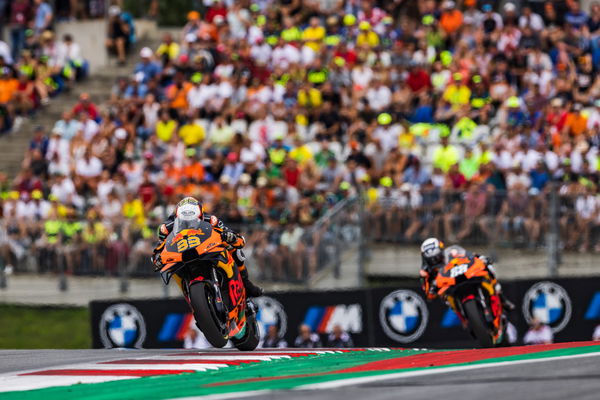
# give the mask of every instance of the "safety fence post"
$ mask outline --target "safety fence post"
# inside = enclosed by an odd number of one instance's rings
[[[559,255],[559,209],[557,187],[557,182],[551,182],[550,185],[549,214],[549,230],[546,237],[547,245],[547,257],[548,277],[556,277],[558,274],[558,267],[560,262]]]
[[[0,289],[6,289],[7,287],[7,275],[5,269],[5,265],[4,260],[1,256],[0,259]]]

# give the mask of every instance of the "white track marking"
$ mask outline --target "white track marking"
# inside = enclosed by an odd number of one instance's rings
[[[337,388],[347,386],[351,386],[393,379],[407,378],[446,373],[458,372],[486,368],[490,368],[524,364],[571,359],[600,356],[600,352],[591,353],[563,356],[511,361],[497,362],[450,367],[441,367],[422,370],[392,373],[381,375],[364,377],[341,379],[320,383],[301,385],[293,389],[295,390],[317,390]]]
[[[200,363],[188,364],[158,364],[85,364],[75,368],[53,367],[40,370],[41,371],[48,371],[57,370],[72,369],[84,371],[89,370],[195,370],[199,371],[214,370],[230,366],[226,364],[204,364]]]
[[[179,398],[174,398],[170,400],[224,400],[237,399],[246,397],[263,396],[273,391],[269,390],[256,390],[254,391],[249,391],[243,392],[231,393],[212,395],[196,396]]]
[[[123,358],[103,360],[93,363],[76,363],[51,366],[53,367],[31,369],[0,374],[0,392],[31,390],[49,387],[62,386],[68,386],[80,383],[94,383],[130,379],[140,379],[135,376],[96,376],[74,375],[65,376],[55,375],[44,376],[40,375],[26,376],[20,375],[27,373],[62,369],[77,370],[88,370],[92,369],[111,370],[191,370],[200,371],[215,370],[229,366],[228,364],[202,364],[201,360],[212,361],[236,361],[255,360],[259,362],[266,362],[281,359],[291,359],[291,355],[282,355],[281,352],[297,354],[308,353],[333,353],[329,351],[300,350],[286,351],[282,348],[282,351],[267,351],[273,355],[254,355],[250,353],[231,352],[217,353],[211,353],[199,351],[197,355],[181,355],[182,353],[193,354],[193,351],[184,351],[167,355],[154,355],[136,356],[135,351],[122,351]],[[177,359],[198,361],[198,363],[186,364],[101,364],[104,362],[117,361],[121,359],[143,360],[152,359],[171,361]]]
[[[46,377],[46,379],[41,376],[4,376],[0,378],[0,392],[18,391],[38,389],[53,386],[68,386],[81,383],[98,383],[118,380],[133,379],[137,379],[134,377],[98,376],[58,376]]]
[[[203,354],[196,356],[192,355],[178,356],[161,356],[138,358],[134,359],[145,359],[147,358],[165,360],[171,360],[175,359],[184,360],[197,360],[201,359],[208,360],[241,361],[248,360],[252,360],[269,361],[277,359],[289,359],[293,357],[286,355],[262,356],[254,356],[250,355],[236,356],[231,356],[207,355]]]

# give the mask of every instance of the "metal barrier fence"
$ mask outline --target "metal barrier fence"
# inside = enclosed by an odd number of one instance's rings
[[[384,191],[367,205],[366,216],[369,221],[367,235],[370,241],[409,244],[417,244],[428,237],[435,236],[454,243],[487,248],[490,255],[506,249],[519,249],[545,252],[549,276],[556,276],[561,252],[566,251],[585,253],[600,253],[600,194],[590,188],[580,188],[574,193],[558,183],[550,183],[544,192],[529,190],[490,191],[487,187],[474,185],[466,191],[430,189],[426,190]]]
[[[360,275],[368,255],[369,243],[378,242],[416,244],[431,235],[470,246],[487,247],[490,256],[504,248],[542,250],[547,253],[548,275],[556,276],[561,251],[600,252],[600,196],[589,188],[577,193],[560,190],[552,183],[551,189],[541,193],[533,191],[492,191],[473,185],[468,191],[379,189],[377,194],[370,193],[340,201],[312,226],[273,223],[230,226],[246,235],[248,243],[246,250],[251,273],[260,280],[304,283],[321,270],[331,268],[337,274],[342,260],[351,252],[356,252]],[[149,258],[156,240],[152,229],[139,230],[126,221],[107,228],[103,238],[85,230],[94,224],[89,221],[79,221],[82,230],[71,235],[58,235],[51,240],[45,235],[42,221],[13,229],[10,222],[0,220],[0,287],[5,284],[4,275],[5,267],[11,265],[17,272],[56,273],[63,277],[70,275],[113,276],[121,278],[122,290],[126,291],[129,277],[155,277]]]
[[[600,198],[590,194],[572,195],[558,195],[558,202],[552,200],[552,192],[544,193],[521,191],[490,191],[476,188],[468,191],[438,190],[410,191],[385,194],[367,206],[367,214],[370,221],[368,235],[371,240],[399,243],[417,243],[430,236],[446,238],[450,241],[480,246],[484,245],[514,248],[542,248],[547,246],[547,235],[554,229],[558,229],[563,247],[570,250],[592,251],[599,250],[600,228],[600,221],[598,217],[600,209]],[[589,209],[592,203],[596,204],[597,209]]]
[[[0,237],[0,285],[3,281],[5,266],[18,272],[41,273],[55,273],[61,277],[61,290],[67,290],[67,276],[112,276],[121,278],[121,291],[126,292],[128,285],[128,279],[132,277],[148,277],[157,276],[149,259],[156,242],[155,229],[137,229],[133,223],[125,222],[114,225],[103,224],[102,233],[96,232],[94,227],[97,221],[82,221],[60,220],[61,228],[59,233],[51,236],[44,232],[44,222],[22,223],[20,228],[8,233],[10,229],[4,221],[0,222],[6,234]],[[288,224],[254,224],[228,225],[233,229],[244,234],[247,240],[245,251],[249,268],[254,277],[264,281],[305,283],[318,272],[329,267],[337,271],[344,252],[358,247],[362,238],[360,223],[360,202],[354,198],[340,201],[314,225],[306,227],[296,223]],[[69,226],[77,226],[71,233]]]

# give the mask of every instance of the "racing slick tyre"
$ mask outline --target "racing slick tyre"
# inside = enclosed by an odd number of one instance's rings
[[[238,340],[234,338],[231,339],[234,345],[238,350],[245,351],[250,351],[255,350],[259,343],[260,339],[260,335],[257,322],[254,313],[249,313],[246,322],[246,334],[242,339]]]
[[[228,340],[226,339],[220,329],[221,324],[217,315],[216,311],[212,305],[213,301],[212,294],[205,284],[195,284],[190,287],[190,302],[193,309],[193,314],[196,321],[196,324],[205,336],[209,343],[216,348],[221,348],[225,346]]]
[[[463,307],[471,329],[474,335],[482,347],[487,348],[493,347],[493,341],[486,323],[478,304],[475,300],[469,300],[463,304]]]

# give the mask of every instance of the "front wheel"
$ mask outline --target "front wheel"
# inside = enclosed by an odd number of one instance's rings
[[[196,321],[196,324],[205,336],[207,340],[213,347],[220,348],[224,347],[227,343],[227,341],[220,329],[220,323],[213,305],[213,297],[205,284],[195,284],[190,287],[190,302],[193,309],[193,314]]]
[[[478,304],[475,300],[469,300],[463,304],[465,315],[469,322],[470,327],[479,343],[482,347],[487,348],[493,347],[493,340],[486,323],[483,315]]]

